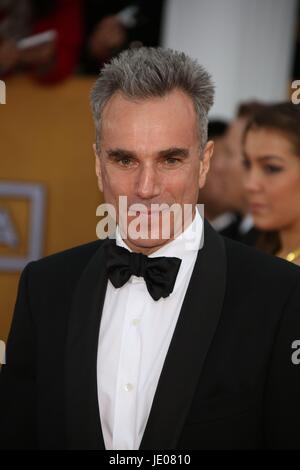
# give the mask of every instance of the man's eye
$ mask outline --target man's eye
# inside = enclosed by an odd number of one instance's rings
[[[178,159],[174,157],[167,157],[165,160],[165,161],[168,165],[172,166],[179,162],[179,159]]]
[[[132,160],[129,158],[123,157],[125,158],[121,158],[117,159],[117,161],[121,166],[125,166],[127,167],[131,165],[132,164]]]
[[[282,167],[280,167],[273,165],[265,165],[264,170],[266,173],[271,174],[278,173],[282,171]]]
[[[242,163],[243,167],[247,170],[250,169],[251,164],[249,160],[245,159],[242,159]]]

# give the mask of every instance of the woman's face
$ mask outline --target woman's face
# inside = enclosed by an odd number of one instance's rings
[[[288,228],[300,223],[300,155],[296,155],[292,145],[287,136],[275,130],[261,129],[252,129],[247,134],[244,144],[244,162],[245,170],[244,184],[250,208],[256,227],[265,230],[280,230]]]

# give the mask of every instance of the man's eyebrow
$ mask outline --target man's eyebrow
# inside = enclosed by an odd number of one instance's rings
[[[160,151],[159,154],[160,157],[178,157],[187,158],[189,154],[189,150],[187,148],[171,147],[172,148],[165,149]]]
[[[165,149],[158,152],[159,157],[176,157],[187,158],[189,154],[189,150],[187,148],[171,147],[172,148]],[[108,156],[108,157],[115,158],[136,158],[137,156],[136,152],[128,150],[117,148],[113,149],[108,149],[106,152]]]
[[[283,160],[280,156],[274,155],[264,155],[257,157],[257,160],[260,161],[279,160],[277,161],[283,162]],[[249,157],[245,151],[243,151],[243,157],[247,160],[249,160]]]
[[[275,155],[264,155],[260,157],[258,157],[259,162],[260,161],[277,160],[282,162],[284,160],[280,157]]]
[[[106,152],[109,157],[116,158],[131,158],[136,156],[135,152],[129,151],[124,149],[116,148],[114,149],[108,149]]]

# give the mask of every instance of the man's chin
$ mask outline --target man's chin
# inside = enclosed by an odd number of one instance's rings
[[[155,251],[170,241],[172,237],[171,237],[167,239],[161,238],[141,238],[133,239],[129,238],[124,240],[125,243],[134,251],[141,251],[146,250]]]

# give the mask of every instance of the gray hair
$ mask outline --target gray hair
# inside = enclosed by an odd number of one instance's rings
[[[211,77],[203,67],[184,53],[169,49],[141,47],[126,50],[121,53],[103,68],[91,91],[91,104],[96,131],[96,150],[100,152],[100,131],[102,111],[106,103],[116,92],[120,92],[129,99],[147,99],[153,97],[162,97],[177,88],[186,93],[193,101],[198,121],[198,131],[201,151],[207,142],[208,113],[213,103],[214,87]]]

